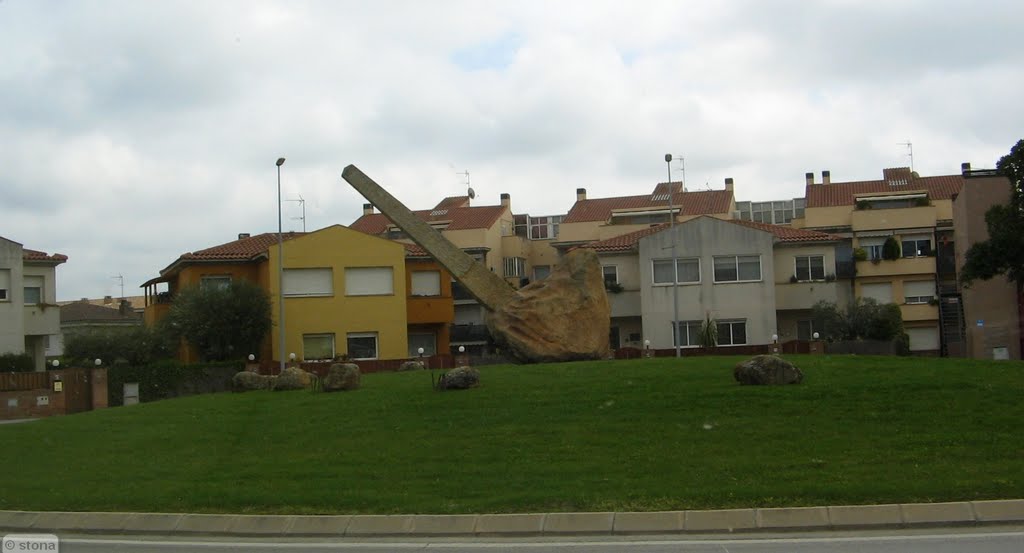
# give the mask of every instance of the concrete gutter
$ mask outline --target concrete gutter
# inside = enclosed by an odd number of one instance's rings
[[[11,533],[157,534],[266,537],[315,537],[520,536],[613,535],[802,531],[985,525],[1024,523],[1024,499],[967,502],[780,508],[643,512],[555,513],[541,514],[379,515],[332,515],[326,516],[54,512],[0,511],[0,531]]]

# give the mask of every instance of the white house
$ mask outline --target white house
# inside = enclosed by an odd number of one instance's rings
[[[49,254],[24,248],[22,244],[0,237],[0,353],[27,353],[32,356],[37,371],[45,370],[45,352],[48,340],[60,333],[60,310],[56,303],[56,266],[67,261],[67,256],[60,254]]]

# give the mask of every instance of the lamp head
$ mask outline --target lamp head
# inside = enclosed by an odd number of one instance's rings
[[[673,158],[672,154],[665,154],[664,159],[665,161],[670,163],[673,159]]]
[[[280,167],[281,166],[284,164],[285,160],[284,156],[280,158],[278,158],[276,162],[276,166]]]

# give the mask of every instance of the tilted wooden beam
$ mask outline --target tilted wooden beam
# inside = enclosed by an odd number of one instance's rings
[[[515,296],[514,290],[503,280],[443,237],[441,233],[417,217],[404,205],[354,165],[347,165],[342,174],[342,178],[346,181],[428,253],[443,266],[483,305],[491,311],[498,310]]]

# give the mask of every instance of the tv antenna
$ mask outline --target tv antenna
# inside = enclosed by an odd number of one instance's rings
[[[679,162],[680,178],[681,188],[684,193],[686,191],[685,178],[685,160],[684,156],[680,155],[673,156],[673,160]]]
[[[124,278],[122,274],[110,277],[113,279],[118,279],[120,283],[120,293],[121,291],[120,298],[124,300]]]
[[[470,174],[468,170],[465,170],[461,172],[456,172],[456,174],[465,177],[465,184],[467,187],[467,195],[471,200],[475,198],[475,192],[470,185]]]
[[[299,217],[292,217],[291,220],[301,220],[302,222],[303,234],[306,230],[305,201],[299,193],[298,195],[298,199],[294,199],[286,200],[284,201],[291,202],[296,202],[300,204],[301,208],[302,215]]]
[[[910,160],[910,168],[913,173],[914,169],[914,162],[912,142],[908,139],[907,141],[902,143],[897,143],[906,147],[908,151],[907,155]]]

